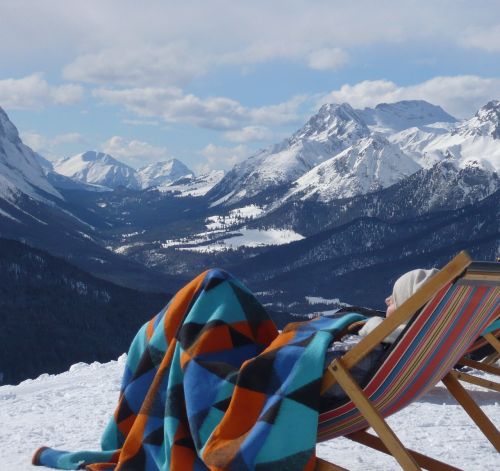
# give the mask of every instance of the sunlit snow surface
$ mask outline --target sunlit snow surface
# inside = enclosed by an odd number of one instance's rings
[[[240,225],[258,217],[265,211],[262,207],[252,204],[232,210],[226,214],[210,216],[204,221],[207,231],[194,234],[189,237],[161,241],[162,248],[173,248],[177,250],[204,253],[211,253],[238,249],[242,247],[260,247],[287,244],[304,238],[301,234],[289,229],[272,228],[266,229],[251,229]],[[134,245],[128,244],[115,249],[116,252],[124,253]]]
[[[287,244],[291,242],[303,239],[304,237],[298,233],[288,229],[269,229],[265,230],[257,229],[250,229],[243,227],[233,232],[220,230],[197,234],[192,238],[187,239],[167,240],[162,243],[162,248],[174,247],[178,250],[181,250],[204,253],[210,253],[231,250],[235,250],[241,247],[258,247]]]
[[[0,471],[22,471],[39,469],[30,464],[32,454],[42,444],[69,450],[98,449],[100,436],[116,404],[125,355],[116,361],[105,364],[75,365],[68,372],[58,375],[44,375],[35,380],[26,381],[17,386],[0,386]],[[388,421],[406,446],[468,471],[500,470],[500,457],[468,417],[449,395],[440,383],[426,396],[389,418]],[[343,438],[339,438],[318,445],[318,455],[351,470],[384,471],[401,469],[392,458]],[[496,425],[500,425],[499,394],[475,386],[467,385],[473,396]]]

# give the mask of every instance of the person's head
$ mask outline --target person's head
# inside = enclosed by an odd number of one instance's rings
[[[408,272],[399,277],[394,284],[392,295],[385,299],[387,307],[386,316],[390,316],[399,306],[411,296],[433,275],[439,271],[434,268],[429,270],[423,269],[416,269]]]

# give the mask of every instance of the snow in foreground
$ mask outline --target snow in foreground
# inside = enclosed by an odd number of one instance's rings
[[[43,375],[35,380],[28,380],[17,386],[0,386],[0,471],[14,470],[18,471],[39,469],[30,465],[32,453],[42,444],[68,450],[98,449],[100,435],[114,409],[119,392],[120,380],[125,360],[124,354],[118,360],[105,364],[78,364],[71,367],[70,371],[57,375]],[[406,445],[466,470],[500,470],[500,456],[440,384],[422,399],[389,418],[389,423]],[[386,470],[400,469],[392,458],[345,439],[340,438],[318,445],[318,455],[351,470]],[[500,425],[499,394],[476,387],[467,385],[473,396],[496,425]]]

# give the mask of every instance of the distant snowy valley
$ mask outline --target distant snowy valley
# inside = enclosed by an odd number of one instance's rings
[[[355,109],[347,103],[324,105],[288,137],[255,153],[226,171],[214,169],[199,176],[177,158],[156,162],[136,169],[103,152],[89,150],[51,162],[25,145],[7,114],[0,109],[0,266],[20,268],[2,281],[7,293],[18,292],[5,309],[24,315],[9,317],[9,330],[5,329],[5,342],[11,344],[23,333],[22,319],[33,324],[41,311],[47,320],[42,342],[51,343],[49,333],[63,324],[61,338],[76,338],[71,359],[53,352],[43,364],[27,350],[10,355],[32,358],[24,371],[11,369],[3,375],[11,381],[47,371],[62,371],[77,359],[107,360],[125,349],[128,337],[120,338],[91,357],[101,338],[92,339],[94,348],[76,332],[90,332],[102,318],[110,332],[126,313],[127,333],[134,331],[135,321],[145,320],[191,278],[209,267],[221,267],[239,278],[255,293],[279,326],[318,314],[330,314],[347,304],[381,309],[395,279],[403,272],[418,267],[442,266],[460,250],[467,250],[475,260],[495,260],[500,254],[500,101],[487,102],[470,119],[458,120],[438,106],[418,99]],[[110,299],[92,297],[93,292],[112,293]],[[34,291],[38,304],[29,302]]]

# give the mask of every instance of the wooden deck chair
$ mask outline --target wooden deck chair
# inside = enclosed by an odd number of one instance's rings
[[[342,436],[392,455],[405,470],[458,470],[456,468],[414,451],[406,449],[384,419],[406,406],[427,392],[441,380],[496,448],[500,452],[500,433],[474,401],[451,372],[453,367],[490,323],[500,316],[500,289],[498,279],[482,280],[473,275],[474,266],[466,252],[461,252],[438,273],[431,278],[390,316],[351,350],[330,364],[323,378],[323,392],[337,381],[350,399],[346,404],[320,414],[318,426],[318,442]],[[362,389],[353,378],[349,370],[401,324],[408,324],[388,352],[383,362],[366,385]],[[317,471],[343,469],[318,458]],[[365,432],[371,426],[378,436]]]
[[[491,323],[487,328],[468,350],[464,356],[458,361],[459,365],[466,366],[475,370],[484,372],[500,376],[500,368],[496,363],[500,357],[500,318]],[[454,370],[452,373],[458,380],[481,386],[495,391],[500,392],[500,382],[489,380],[476,376],[473,371]],[[492,352],[480,360],[470,358],[475,352],[483,350],[485,346],[489,346]]]

